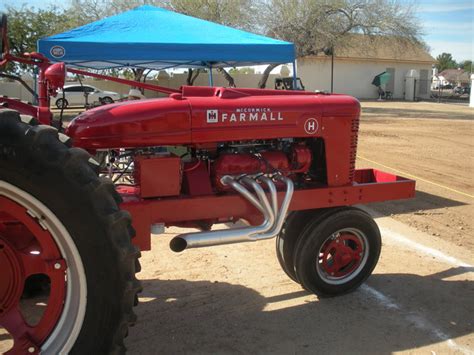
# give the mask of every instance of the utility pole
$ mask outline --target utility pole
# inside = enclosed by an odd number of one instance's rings
[[[329,46],[331,47],[325,47],[323,50],[324,54],[327,56],[331,55],[331,67],[330,86],[330,90],[332,94],[334,90],[334,45]]]
[[[331,50],[331,95],[334,91],[334,48],[332,45]]]

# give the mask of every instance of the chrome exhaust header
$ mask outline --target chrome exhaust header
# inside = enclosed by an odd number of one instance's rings
[[[172,239],[170,243],[171,251],[180,252],[189,248],[193,248],[250,241],[255,241],[272,238],[279,234],[281,230],[290,204],[294,189],[293,183],[290,179],[279,174],[276,174],[271,178],[285,182],[286,188],[286,192],[279,210],[278,209],[278,199],[276,187],[272,179],[263,175],[254,177],[247,176],[235,177],[227,175],[222,177],[221,181],[224,185],[228,185],[238,192],[264,215],[264,222],[258,226],[244,227],[221,230],[187,233],[179,235]],[[263,189],[257,181],[267,186],[270,194],[270,201]],[[249,191],[249,188],[253,190],[255,195]]]

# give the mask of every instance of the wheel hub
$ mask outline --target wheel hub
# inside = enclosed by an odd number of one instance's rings
[[[0,270],[3,270],[0,274],[0,314],[8,311],[12,306],[16,304],[22,293],[24,280],[23,270],[14,250],[10,244],[6,241],[4,237],[0,236]]]
[[[0,195],[0,325],[6,329],[13,338],[14,346],[7,354],[28,353],[37,353],[58,322],[62,312],[66,294],[66,276],[67,265],[59,250],[51,233],[35,212],[13,199]],[[21,302],[26,281],[30,276],[40,274],[49,277],[50,290],[44,310],[35,324],[30,324],[22,312]]]
[[[358,268],[361,262],[364,248],[361,240],[351,233],[342,233],[333,239],[329,239],[322,248],[322,257],[321,264],[322,268],[327,275],[334,278],[343,278],[351,274],[354,270]]]

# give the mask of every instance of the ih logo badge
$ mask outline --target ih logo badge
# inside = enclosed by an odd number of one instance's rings
[[[306,120],[304,126],[305,132],[309,135],[315,134],[318,130],[318,121],[314,118],[310,118]]]
[[[207,110],[207,123],[218,123],[218,110]]]

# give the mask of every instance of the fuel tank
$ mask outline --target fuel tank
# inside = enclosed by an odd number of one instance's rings
[[[71,122],[66,132],[74,141],[74,145],[90,150],[116,148],[135,148],[151,146],[176,145],[191,145],[215,142],[304,137],[323,137],[327,134],[340,134],[342,139],[350,137],[360,113],[360,106],[358,101],[352,97],[344,95],[331,95],[307,92],[249,89],[238,89],[183,86],[180,94],[173,94],[166,98],[132,101],[103,106],[84,112]]]

